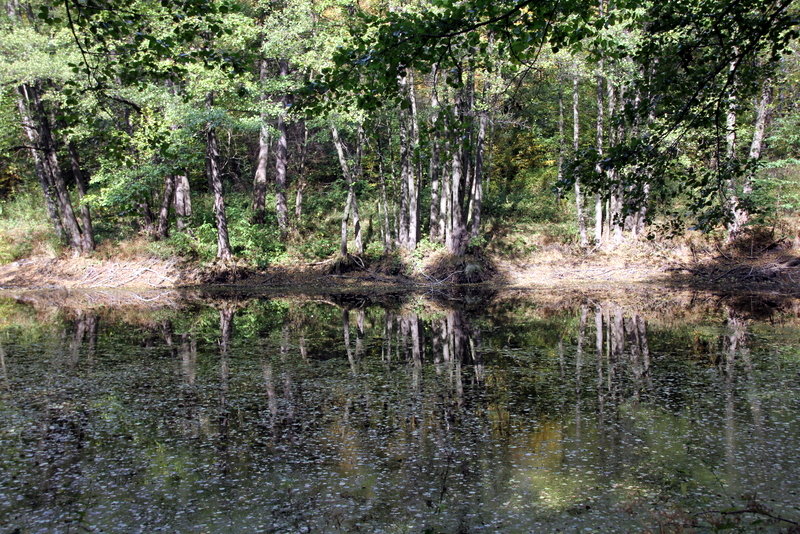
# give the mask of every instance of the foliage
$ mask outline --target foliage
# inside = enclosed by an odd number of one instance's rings
[[[8,263],[31,255],[34,251],[54,253],[61,249],[58,241],[45,215],[41,193],[32,187],[28,187],[16,190],[9,200],[0,201],[0,264]]]

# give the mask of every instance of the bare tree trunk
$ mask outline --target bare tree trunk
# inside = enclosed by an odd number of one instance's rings
[[[580,245],[584,246],[588,245],[588,241],[584,209],[584,200],[579,177],[575,175],[574,180],[574,185],[575,197],[578,225],[580,240]],[[579,148],[579,77],[576,71],[573,78],[573,150],[576,156]]]
[[[737,114],[738,100],[736,94],[736,83],[731,81],[728,96],[728,106],[726,114],[726,162],[732,163],[736,156],[736,146],[737,136],[736,132],[737,122]],[[730,216],[730,220],[728,224],[728,241],[734,239],[739,232],[740,228],[737,223],[737,211],[740,201],[736,182],[732,177],[728,179],[727,187],[729,195],[728,206]],[[734,59],[730,64],[729,69],[729,76],[733,77],[737,66],[738,60]],[[734,54],[738,51],[734,46]],[[723,164],[718,161],[718,165]]]
[[[261,126],[259,136],[259,148],[253,186],[253,219],[255,223],[263,224],[265,220],[265,201],[267,186],[267,173],[270,145],[269,131],[266,123],[267,119],[266,113],[261,113]],[[259,63],[260,80],[263,84],[267,77],[267,61],[262,59]],[[267,99],[262,96],[262,101]]]
[[[480,114],[478,131],[475,146],[475,155],[474,178],[472,183],[470,205],[471,224],[469,234],[471,238],[476,238],[480,232],[481,217],[483,196],[483,179],[484,157],[484,148],[487,125],[489,120],[488,111],[484,109]]]
[[[303,129],[302,144],[299,151],[299,159],[296,196],[295,197],[295,228],[301,223],[302,217],[302,207],[305,188],[307,187],[307,181],[305,175],[305,169],[308,144],[308,139],[309,133],[307,124],[303,121]]]
[[[410,137],[411,143],[409,156],[410,164],[410,171],[408,175],[409,182],[407,187],[408,193],[408,206],[409,210],[408,219],[408,225],[407,248],[410,250],[415,250],[419,239],[419,201],[418,182],[419,168],[418,164],[419,136],[418,120],[413,71],[408,70],[408,95],[410,112],[409,117]]]
[[[602,74],[603,64],[602,57],[598,64],[597,89],[596,97],[597,103],[596,144],[598,163],[595,168],[598,175],[602,177],[603,171],[600,161],[604,153],[603,147],[604,137],[604,101],[603,97],[604,93],[604,79]],[[601,245],[603,238],[603,200],[598,190],[595,194],[595,225],[594,230],[596,243]],[[603,2],[601,1],[600,8],[602,17]]]
[[[753,136],[749,152],[749,158],[753,164],[760,159],[763,148],[766,128],[770,118],[770,108],[773,96],[773,88],[771,78],[764,81],[761,94],[756,107],[756,118],[754,127]],[[750,216],[749,210],[740,202],[734,207],[734,222],[737,233],[748,223]],[[742,192],[743,196],[748,197],[753,191],[753,181],[755,170],[744,177]]]
[[[80,204],[80,208],[82,228],[82,248],[84,252],[94,250],[95,246],[93,227],[89,206],[84,201],[86,194],[88,185],[88,181],[84,172],[81,166],[77,150],[72,142],[69,142],[68,147],[73,175],[77,185]]]
[[[558,150],[558,163],[557,180],[560,185],[563,179],[565,135],[564,132],[564,112],[563,91],[560,78],[559,77],[558,92],[558,103],[559,107],[558,126],[558,137],[559,141]]]
[[[276,175],[275,179],[276,189],[276,208],[278,224],[282,239],[285,239],[288,229],[288,210],[286,197],[287,175],[287,152],[288,148],[287,131],[285,120],[285,110],[289,107],[291,97],[288,93],[283,95],[282,102],[283,109],[278,117],[277,124],[279,135],[276,151]],[[287,78],[289,70],[287,60],[282,59],[279,61],[280,69],[280,75],[283,80]]]
[[[179,231],[183,231],[187,226],[186,218],[190,217],[192,213],[190,184],[188,178],[185,174],[179,174],[174,177],[175,185],[175,190],[174,197],[176,216],[176,226]]]
[[[466,226],[465,218],[466,214],[464,203],[465,195],[471,192],[465,190],[466,179],[464,167],[464,121],[465,107],[468,103],[466,99],[465,89],[460,82],[455,92],[453,124],[448,126],[448,147],[451,155],[450,172],[445,181],[447,187],[443,193],[447,198],[445,245],[448,252],[456,256],[461,256],[465,253],[469,237]]]
[[[438,80],[438,64],[433,64],[430,112],[430,132],[429,136],[430,152],[429,172],[431,183],[430,228],[429,232],[431,241],[436,242],[441,242],[441,236],[439,223],[440,213],[440,155],[437,123],[439,116],[439,104],[437,84]]]
[[[37,126],[43,156],[44,168],[48,171],[50,182],[54,188],[62,225],[65,230],[70,246],[76,253],[87,252],[91,249],[84,251],[84,241],[81,229],[74,212],[57,156],[56,147],[48,117],[41,101],[38,88],[32,86],[28,86],[35,117],[34,122]]]
[[[164,239],[168,237],[169,210],[170,206],[173,202],[175,190],[176,177],[172,175],[165,176],[161,207],[159,211],[156,233],[156,237],[159,239]]]
[[[613,234],[613,240],[615,244],[621,243],[623,238],[622,195],[622,190],[619,180],[619,174],[616,169],[612,169],[609,173],[610,190],[610,195],[608,215],[609,221],[609,234]],[[617,91],[612,83],[608,83],[607,91],[608,101],[609,118],[613,120],[616,114],[618,101],[622,98],[621,91]],[[616,129],[610,128],[610,143],[613,145],[621,140],[620,130],[622,126]]]
[[[389,252],[392,248],[392,243],[389,216],[389,207],[386,182],[386,174],[384,162],[384,148],[381,142],[381,136],[379,131],[376,135],[378,166],[378,170],[380,185],[379,214],[381,222],[381,233],[384,252]]]
[[[356,251],[357,254],[363,254],[363,246],[361,238],[361,232],[357,201],[354,189],[354,178],[352,173],[345,153],[344,146],[340,138],[337,128],[331,123],[331,130],[333,142],[335,146],[343,174],[348,185],[348,194],[343,214],[341,228],[340,255],[347,256],[347,250],[348,222],[352,216],[354,227],[354,232]]]
[[[229,240],[223,186],[219,168],[219,151],[218,147],[215,127],[209,123],[206,128],[207,148],[206,158],[208,175],[214,197],[214,209],[218,237],[217,242],[217,258],[227,262],[232,259],[232,253]],[[213,106],[213,93],[208,93],[206,100],[206,104],[209,109]]]
[[[30,143],[29,150],[34,163],[35,172],[41,186],[48,216],[52,223],[59,241],[63,241],[66,237],[58,209],[46,162],[44,160],[44,154],[42,149],[38,130],[29,106],[31,102],[29,85],[21,85],[18,89],[19,95],[17,102],[23,130]]]

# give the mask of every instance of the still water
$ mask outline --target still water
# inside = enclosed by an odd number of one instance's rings
[[[434,299],[417,295],[256,297],[240,295],[185,298],[168,306],[50,306],[0,298],[0,532],[619,532],[735,530],[785,532],[797,528],[800,517],[800,315],[797,303],[707,297],[614,300],[593,295],[465,295]]]

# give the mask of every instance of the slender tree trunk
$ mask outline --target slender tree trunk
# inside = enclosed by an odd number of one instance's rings
[[[400,225],[398,229],[398,238],[400,247],[410,251],[409,241],[411,201],[409,186],[413,181],[413,158],[410,131],[411,130],[409,112],[402,109],[399,114],[400,165]],[[408,77],[404,76],[399,79],[400,90],[403,94],[407,95]]]
[[[462,153],[458,137],[452,140],[452,147],[451,174],[449,178],[450,189],[448,203],[448,213],[447,217],[449,221],[445,244],[448,252],[459,257],[464,254],[466,247],[466,231],[461,204],[462,187],[464,179],[463,176]]]
[[[433,66],[430,111],[430,132],[429,137],[430,153],[429,172],[431,183],[430,228],[429,232],[431,241],[436,242],[441,242],[441,236],[439,224],[440,212],[440,167],[439,140],[437,136],[437,123],[439,116],[439,104],[437,84],[438,80],[438,67],[435,63]]]
[[[261,126],[259,136],[259,147],[253,186],[253,221],[258,224],[263,224],[265,220],[265,200],[267,188],[267,174],[270,146],[270,139],[266,113],[261,113]],[[260,80],[263,84],[267,77],[267,60],[260,60],[259,64],[260,76]],[[266,100],[266,97],[262,97],[262,101]]]
[[[736,84],[734,80],[730,84],[728,96],[728,105],[726,115],[726,151],[725,156],[727,164],[732,164],[736,157],[737,125],[737,117],[738,99],[736,95]],[[740,230],[737,219],[737,211],[740,203],[739,194],[736,181],[731,176],[728,180],[727,187],[729,195],[728,205],[730,220],[728,224],[728,241],[733,240],[738,234]],[[729,69],[729,76],[734,77],[737,66],[738,60],[734,59],[730,64]],[[734,53],[738,52],[738,48],[734,47]],[[718,162],[719,166],[723,163]]]
[[[164,239],[168,237],[169,231],[169,209],[174,200],[176,179],[174,175],[167,175],[165,178],[164,183],[161,207],[160,206],[156,231],[156,237],[159,239]]]
[[[480,113],[478,131],[475,146],[475,151],[474,178],[472,184],[470,206],[471,224],[469,233],[471,238],[476,238],[480,232],[481,218],[483,195],[484,148],[487,126],[489,120],[488,111],[484,109]]]
[[[563,179],[565,137],[564,128],[565,121],[564,118],[564,112],[563,91],[561,81],[559,78],[558,91],[558,103],[559,107],[558,126],[558,137],[559,141],[558,150],[558,161],[557,180],[560,185]]]
[[[419,200],[418,183],[419,167],[418,162],[419,140],[419,130],[413,71],[408,70],[408,90],[409,108],[410,112],[409,116],[410,136],[411,143],[409,156],[410,164],[410,171],[407,176],[409,181],[407,188],[408,192],[408,206],[409,210],[408,219],[408,225],[407,248],[410,250],[415,250],[419,239]]]
[[[621,243],[623,238],[623,228],[624,222],[622,214],[622,188],[619,179],[619,174],[616,169],[612,169],[609,173],[610,195],[608,215],[609,219],[609,233],[613,235],[613,240],[615,244]],[[621,111],[622,91],[617,89],[612,83],[608,83],[607,91],[608,97],[609,119],[615,120],[618,106]],[[623,126],[620,120],[618,126],[610,129],[611,144],[619,143],[622,139],[621,131]]]
[[[288,210],[286,197],[287,177],[287,163],[288,159],[287,152],[288,148],[287,133],[287,129],[285,121],[285,113],[290,104],[291,95],[287,93],[282,96],[282,105],[283,109],[278,117],[277,126],[279,136],[276,151],[276,208],[278,224],[281,233],[282,239],[285,239],[288,229]],[[283,59],[279,61],[281,79],[286,79],[289,73],[288,62]]]
[[[588,246],[588,241],[584,209],[584,200],[579,177],[575,175],[574,180],[575,198],[579,233],[581,246]],[[579,148],[579,75],[575,73],[573,79],[573,150],[576,156]]]
[[[389,252],[392,248],[392,243],[389,216],[389,206],[387,192],[385,167],[384,162],[384,147],[382,146],[380,132],[376,135],[377,147],[378,169],[380,184],[379,214],[381,221],[381,228],[382,240],[384,252]]]
[[[597,89],[596,97],[597,103],[596,144],[598,163],[595,168],[598,175],[602,177],[603,171],[600,161],[604,153],[603,147],[604,137],[604,78],[602,74],[603,64],[602,57],[598,64]],[[594,228],[595,240],[597,244],[601,244],[603,239],[603,199],[598,190],[595,194],[595,224]],[[601,0],[601,17],[602,15],[603,3]]]
[[[176,226],[179,232],[187,228],[188,223],[186,220],[192,213],[190,184],[188,178],[185,174],[179,174],[174,177],[175,185],[175,190],[174,197],[176,216]]]
[[[308,139],[309,133],[307,124],[303,121],[303,129],[302,144],[299,151],[299,159],[297,183],[297,187],[295,199],[295,228],[300,225],[302,218],[302,209],[304,193],[307,183],[305,175],[305,170],[308,145]]]
[[[770,118],[770,108],[773,96],[772,80],[768,79],[764,81],[761,94],[756,106],[756,117],[752,139],[749,152],[749,158],[752,164],[760,159],[763,148],[766,128]],[[739,202],[735,209],[734,218],[736,231],[739,232],[745,227],[749,220],[750,214],[746,206]],[[753,180],[755,171],[752,171],[744,177],[742,192],[745,197],[749,196],[753,191]]]
[[[232,259],[232,252],[230,246],[223,187],[219,166],[219,152],[215,127],[209,123],[206,128],[207,148],[206,158],[208,175],[214,197],[214,211],[218,236],[217,243],[217,258],[223,261],[228,261]],[[213,93],[208,93],[206,100],[206,104],[209,109],[213,106]]]
[[[347,243],[349,218],[353,218],[356,254],[363,254],[363,246],[361,238],[361,232],[357,201],[354,189],[354,178],[352,173],[345,153],[344,146],[340,138],[337,128],[332,123],[331,130],[333,142],[336,149],[342,171],[348,185],[348,193],[342,218],[341,229],[340,254],[344,257],[348,252]]]

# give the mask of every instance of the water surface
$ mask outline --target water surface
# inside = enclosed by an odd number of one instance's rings
[[[490,532],[710,530],[722,529],[786,531],[800,522],[800,322],[795,304],[704,297],[692,300],[640,299],[634,303],[594,296],[466,295],[432,299],[408,295],[376,298],[327,295],[252,298],[241,294],[189,301],[168,308],[23,305],[11,299],[0,301],[0,520],[3,532]]]

